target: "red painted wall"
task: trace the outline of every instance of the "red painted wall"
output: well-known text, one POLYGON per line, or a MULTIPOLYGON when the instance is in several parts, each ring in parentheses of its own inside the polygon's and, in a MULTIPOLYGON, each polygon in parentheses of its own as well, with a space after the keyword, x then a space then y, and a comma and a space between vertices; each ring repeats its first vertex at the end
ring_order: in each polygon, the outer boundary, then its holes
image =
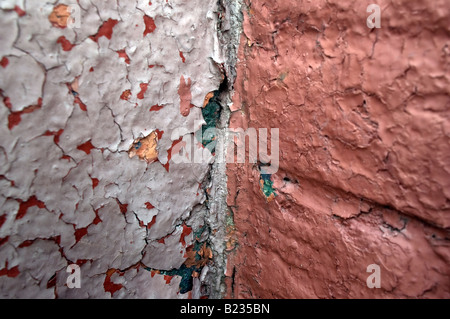
POLYGON ((450 297, 449 240, 450 214, 449 87, 449 6, 447 1, 377 1, 381 8, 381 28, 369 29, 366 23, 368 1, 317 1, 312 2, 247 0, 238 64, 231 127, 280 128, 280 170, 271 176, 276 195, 272 201, 261 192, 259 167, 252 164, 228 164, 228 203, 234 215, 238 246, 228 261, 227 296, 243 298, 359 298, 450 297), (368 288, 366 281, 371 274, 366 271, 370 264, 380 265, 381 288, 368 288))

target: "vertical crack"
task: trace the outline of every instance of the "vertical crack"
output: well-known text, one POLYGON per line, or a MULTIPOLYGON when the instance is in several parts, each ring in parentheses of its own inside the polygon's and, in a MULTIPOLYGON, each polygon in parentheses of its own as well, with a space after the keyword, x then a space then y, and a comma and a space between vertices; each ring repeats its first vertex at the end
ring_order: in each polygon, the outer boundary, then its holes
MULTIPOLYGON (((242 27, 243 15, 241 11, 242 5, 242 1, 222 0, 218 0, 217 7, 218 12, 217 31, 217 36, 222 49, 224 80, 212 99, 212 103, 217 103, 221 106, 216 123, 216 131, 225 132, 218 139, 222 141, 215 150, 215 157, 225 159, 226 149, 226 145, 228 145, 228 137, 226 133, 229 123, 231 112, 228 106, 232 103, 233 90, 236 77, 236 65, 242 27)), ((231 215, 227 202, 228 193, 227 188, 226 161, 222 160, 217 160, 211 165, 210 176, 210 191, 207 197, 207 208, 209 212, 207 219, 212 233, 210 237, 210 242, 213 253, 213 262, 208 275, 208 282, 210 286, 210 298, 217 299, 224 297, 226 287, 224 282, 227 257, 226 249, 227 245, 226 240, 229 221, 231 215)))

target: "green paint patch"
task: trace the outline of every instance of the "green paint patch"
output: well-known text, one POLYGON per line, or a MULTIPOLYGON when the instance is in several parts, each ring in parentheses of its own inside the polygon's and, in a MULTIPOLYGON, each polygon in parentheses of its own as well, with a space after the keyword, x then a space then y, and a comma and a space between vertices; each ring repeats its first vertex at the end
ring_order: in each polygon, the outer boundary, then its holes
POLYGON ((273 182, 271 179, 271 175, 269 174, 261 174, 260 177, 260 184, 261 190, 266 198, 270 201, 274 199, 275 195, 276 197, 277 195, 273 186, 273 182))
POLYGON ((203 233, 203 232, 207 230, 207 226, 205 225, 204 225, 201 227, 196 231, 194 231, 194 239, 196 243, 199 241, 203 233))
POLYGON ((205 225, 198 230, 194 234, 194 238, 195 240, 193 245, 187 248, 186 253, 188 258, 185 262, 181 267, 177 269, 168 270, 157 270, 146 267, 147 271, 159 273, 160 275, 173 276, 177 276, 181 277, 180 285, 179 286, 181 295, 192 290, 193 286, 193 278, 195 274, 198 275, 200 274, 203 268, 209 261, 212 257, 212 253, 211 249, 207 246, 205 242, 201 242, 199 241, 203 233, 207 228, 205 225))
POLYGON ((213 92, 213 96, 209 99, 208 103, 202 108, 202 114, 206 124, 202 126, 202 129, 196 132, 196 137, 199 142, 213 154, 214 154, 216 143, 215 141, 217 136, 215 129, 219 123, 221 110, 222 108, 219 102, 220 89, 213 92))

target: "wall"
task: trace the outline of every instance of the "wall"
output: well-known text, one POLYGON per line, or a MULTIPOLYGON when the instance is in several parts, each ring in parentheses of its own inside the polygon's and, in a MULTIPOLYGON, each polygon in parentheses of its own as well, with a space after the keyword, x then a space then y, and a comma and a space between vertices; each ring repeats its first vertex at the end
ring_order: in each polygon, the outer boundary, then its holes
POLYGON ((218 8, 215 1, 84 1, 2 0, 0 4, 0 60, 0 136, 0 188, 0 297, 5 298, 182 298, 207 296, 211 291, 205 280, 209 268, 204 265, 212 258, 205 201, 210 183, 210 162, 173 165, 171 157, 203 124, 202 109, 206 94, 218 89, 223 77, 220 68, 221 59, 217 36, 218 8), (80 267, 81 289, 69 289, 67 266, 74 264, 80 267))
POLYGON ((0 298, 344 298, 431 297, 450 298, 449 138, 449 8, 445 1, 380 1, 381 28, 369 29, 366 24, 368 1, 227 1, 136 0, 76 1, 0 0, 0 190, 0 298), (213 139, 226 144, 232 140, 229 135, 198 136, 209 128, 222 129, 279 128, 279 170, 272 174, 263 174, 264 163, 217 162, 221 148, 207 149, 213 139), (367 266, 380 265, 382 287, 369 289, 367 266), (69 265, 80 271, 80 288, 70 288, 77 270, 66 272, 69 265))
POLYGON ((261 176, 259 164, 229 164, 227 168, 229 196, 228 203, 233 212, 238 243, 227 270, 227 296, 242 298, 361 298, 450 297, 449 246, 450 209, 449 122, 449 5, 444 1, 312 1, 246 1, 230 127, 279 128, 280 169, 271 176, 261 176), (366 8, 372 2, 381 6, 381 28, 368 29, 366 8), (372 264, 380 265, 381 289, 369 289, 366 283, 368 276, 367 267, 372 264))

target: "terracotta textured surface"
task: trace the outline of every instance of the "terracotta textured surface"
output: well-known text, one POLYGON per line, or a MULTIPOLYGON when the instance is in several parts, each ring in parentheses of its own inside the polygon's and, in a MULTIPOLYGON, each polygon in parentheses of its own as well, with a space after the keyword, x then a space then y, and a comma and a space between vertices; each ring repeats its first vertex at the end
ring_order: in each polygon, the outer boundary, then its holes
POLYGON ((215 47, 217 40, 218 7, 216 1, 161 0, 157 1, 75 0, 48 1, 0 0, 0 294, 0 298, 198 298, 210 294, 207 275, 213 267, 210 263, 212 251, 207 244, 209 233, 206 203, 210 163, 175 164, 176 144, 191 137, 197 129, 194 124, 203 122, 202 107, 206 95, 220 86, 223 76, 219 66, 221 59, 215 47), (80 287, 68 287, 70 268, 75 265, 80 269, 80 287))
POLYGON ((449 146, 450 122, 449 23, 450 7, 447 1, 374 1, 381 6, 381 28, 368 29, 366 8, 373 1, 276 1, 253 0, 246 2, 230 127, 280 128, 280 170, 270 177, 276 196, 271 202, 261 190, 259 167, 253 164, 228 164, 228 203, 234 215, 238 246, 228 261, 226 284, 228 297, 251 298, 283 298, 450 297, 450 153, 449 146), (381 288, 368 289, 366 281, 370 274, 366 270, 373 263, 381 267, 381 288))

